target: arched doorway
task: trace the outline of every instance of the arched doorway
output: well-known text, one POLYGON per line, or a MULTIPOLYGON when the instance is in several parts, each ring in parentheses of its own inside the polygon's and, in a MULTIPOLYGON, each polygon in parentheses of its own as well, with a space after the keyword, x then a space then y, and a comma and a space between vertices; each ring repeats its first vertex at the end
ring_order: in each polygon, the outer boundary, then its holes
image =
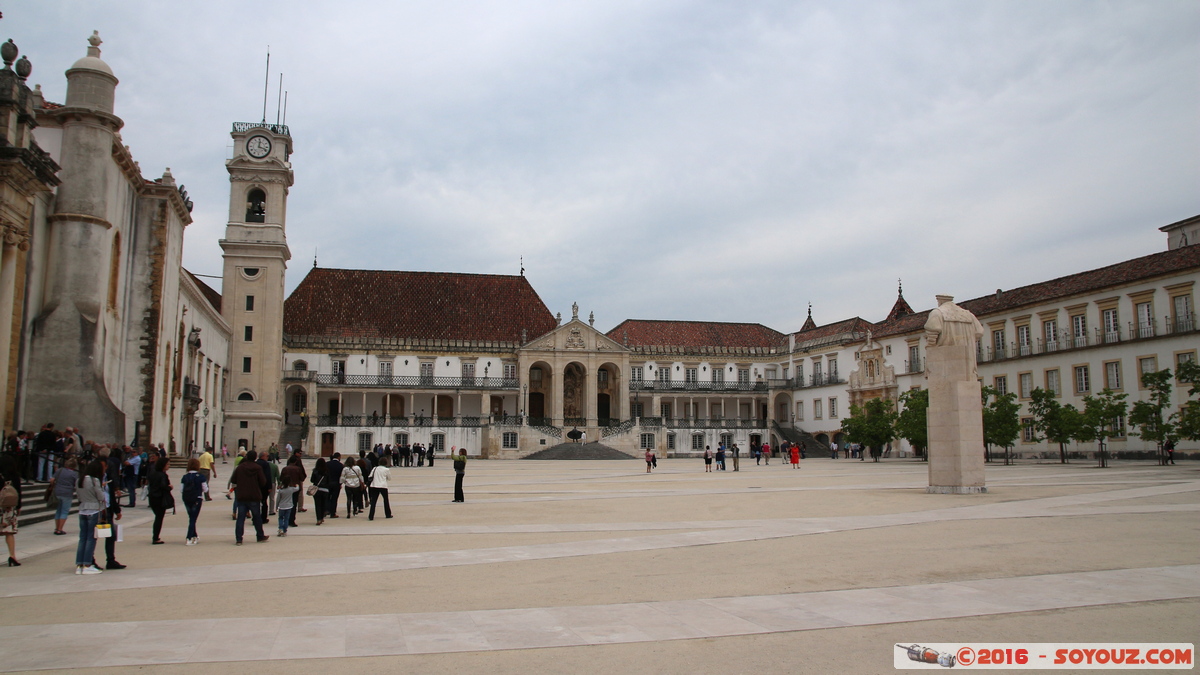
POLYGON ((438 395, 436 401, 437 402, 436 417, 444 419, 450 419, 454 417, 454 401, 452 397, 448 395, 438 395))
POLYGON ((531 424, 546 425, 553 423, 548 419, 550 401, 548 395, 551 389, 552 369, 548 363, 540 361, 530 365, 527 375, 527 388, 523 408, 531 424))
POLYGON ((285 398, 285 418, 286 424, 295 425, 301 423, 301 414, 307 411, 308 401, 308 394, 306 389, 301 386, 293 386, 288 388, 285 398))
POLYGON ((587 404, 586 395, 586 371, 582 365, 577 362, 571 362, 565 368, 563 374, 563 406, 564 426, 579 426, 586 425, 587 404))
POLYGON ((829 441, 828 435, 824 433, 820 433, 815 436, 816 440, 824 444, 828 445, 829 441))
POLYGON ((775 401, 775 408, 774 419, 781 424, 791 422, 791 396, 785 393, 776 394, 775 401))
POLYGON ((597 412, 598 422, 602 427, 620 422, 620 392, 619 369, 614 363, 604 363, 597 371, 597 412))
POLYGON ((601 426, 607 426, 610 424, 611 412, 611 403, 610 394, 606 393, 597 393, 597 410, 598 424, 601 426))
MULTIPOLYGON (((838 432, 833 437, 833 441, 840 446, 844 445, 845 440, 844 433, 838 432)), ((825 442, 828 443, 827 439, 825 442)))

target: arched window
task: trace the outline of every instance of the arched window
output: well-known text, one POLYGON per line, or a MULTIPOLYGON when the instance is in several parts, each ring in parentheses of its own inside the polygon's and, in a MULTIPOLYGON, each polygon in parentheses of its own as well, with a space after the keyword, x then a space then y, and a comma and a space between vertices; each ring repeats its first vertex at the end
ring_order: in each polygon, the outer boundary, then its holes
POLYGON ((253 395, 248 392, 244 392, 239 394, 237 400, 242 401, 253 401, 254 399, 253 395))
POLYGON ((265 205, 266 197, 265 192, 261 189, 255 188, 249 192, 247 199, 247 205, 246 222, 261 223, 265 223, 265 205))
POLYGON ((308 365, 306 361, 301 360, 293 361, 293 365, 292 369, 296 371, 308 371, 308 365))

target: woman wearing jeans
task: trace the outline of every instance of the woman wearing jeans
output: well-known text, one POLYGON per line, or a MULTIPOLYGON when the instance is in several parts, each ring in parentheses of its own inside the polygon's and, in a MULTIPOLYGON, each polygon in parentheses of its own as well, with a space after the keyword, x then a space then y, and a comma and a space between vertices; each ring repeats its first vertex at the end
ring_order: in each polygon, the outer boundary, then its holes
POLYGON ((99 523, 101 510, 105 508, 107 496, 101 480, 104 473, 104 466, 99 460, 91 462, 80 475, 76 494, 80 500, 79 520, 80 530, 76 559, 76 574, 99 574, 103 572, 92 563, 96 545, 95 528, 99 523))
POLYGON ((193 458, 188 461, 187 472, 181 479, 181 498, 189 518, 189 522, 186 537, 186 545, 198 545, 198 536, 196 528, 196 523, 209 489, 206 477, 199 472, 200 466, 200 459, 193 458))

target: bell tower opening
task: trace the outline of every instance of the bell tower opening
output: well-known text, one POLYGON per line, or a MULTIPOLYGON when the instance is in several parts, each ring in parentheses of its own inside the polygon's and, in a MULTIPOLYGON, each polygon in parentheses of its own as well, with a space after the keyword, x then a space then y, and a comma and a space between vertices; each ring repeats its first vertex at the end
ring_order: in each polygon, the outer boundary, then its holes
POLYGON ((261 189, 255 188, 248 193, 247 200, 247 209, 245 218, 245 222, 250 223, 265 223, 266 209, 266 193, 261 189))

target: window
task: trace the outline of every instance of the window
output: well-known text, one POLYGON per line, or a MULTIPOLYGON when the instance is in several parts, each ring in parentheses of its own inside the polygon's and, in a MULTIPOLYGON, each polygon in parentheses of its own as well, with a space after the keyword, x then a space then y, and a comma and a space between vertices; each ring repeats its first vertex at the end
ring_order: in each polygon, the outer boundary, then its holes
POLYGON ((800 421, 804 421, 804 406, 802 401, 797 401, 796 406, 796 419, 800 421))
POLYGON ((631 416, 634 418, 639 418, 643 416, 643 411, 644 407, 641 402, 631 402, 630 405, 631 416))
POLYGON ((597 371, 597 380, 598 384, 603 385, 607 385, 609 378, 609 370, 602 368, 597 371))
POLYGON ((379 362, 378 364, 379 376, 386 378, 390 378, 393 373, 393 362, 384 360, 379 362))
POLYGON ((372 441, 373 437, 371 432, 360 432, 357 437, 358 442, 357 444, 357 448, 360 453, 371 452, 373 445, 372 441))
MULTIPOLYGON (((427 381, 431 381, 433 378, 434 363, 430 362, 420 362, 419 371, 421 379, 427 381)), ((530 377, 531 381, 541 381, 541 370, 537 368, 531 369, 530 377)))
POLYGON ((502 436, 502 447, 506 449, 514 449, 518 447, 518 432, 504 432, 502 436))
POLYGON ((474 379, 475 375, 475 368, 476 364, 472 363, 461 363, 462 377, 465 379, 474 379))
POLYGON ((1139 358, 1139 384, 1141 384, 1141 377, 1149 373, 1157 372, 1157 358, 1155 356, 1139 358))
MULTIPOLYGON (((243 420, 239 422, 239 428, 246 429, 248 428, 248 421, 243 420)), ((246 447, 244 443, 241 443, 242 447, 246 447)))
POLYGON ((835 397, 831 397, 829 400, 829 415, 830 419, 838 417, 838 405, 837 407, 838 399, 835 397))
MULTIPOLYGON (((1193 350, 1188 352, 1183 352, 1175 354, 1176 366, 1176 373, 1181 365, 1195 361, 1196 358, 1196 354, 1193 350)), ((1182 380, 1179 384, 1183 384, 1182 380)))
POLYGON ((909 348, 909 359, 907 371, 910 373, 921 372, 920 359, 920 352, 919 345, 911 345, 909 348))
POLYGON ((1136 304, 1135 309, 1137 317, 1138 327, 1138 338, 1152 337, 1154 335, 1153 324, 1153 310, 1151 302, 1142 302, 1136 304))
POLYGON ((121 266, 121 236, 119 231, 114 234, 110 258, 110 265, 108 291, 107 306, 109 310, 116 310, 121 266))
POLYGON ((331 370, 332 374, 337 375, 343 375, 345 372, 346 361, 336 359, 331 361, 331 370))
POLYGON ((676 450, 676 433, 668 433, 667 438, 667 450, 676 450))
POLYGON ((1036 435, 1034 427, 1034 418, 1031 417, 1021 418, 1022 432, 1022 440, 1026 443, 1032 443, 1036 442, 1036 435))
POLYGON ((1044 337, 1047 351, 1054 351, 1057 347, 1058 330, 1057 327, 1057 320, 1053 319, 1043 321, 1044 337))
POLYGON ((1019 376, 1019 397, 1022 399, 1029 399, 1033 386, 1032 373, 1021 373, 1019 376))
POLYGON ((1073 370, 1074 374, 1075 391, 1077 394, 1090 392, 1090 375, 1089 366, 1085 365, 1075 366, 1073 370))
POLYGON ((647 449, 655 449, 655 441, 653 433, 642 433, 640 436, 640 448, 644 450, 647 449))
POLYGON ((1116 308, 1112 308, 1103 310, 1102 315, 1104 330, 1104 343, 1118 342, 1119 338, 1119 322, 1118 313, 1116 308))
POLYGON ((253 326, 244 326, 244 341, 249 342, 253 341, 253 326))
POLYGON ((1017 337, 1019 356, 1027 356, 1031 354, 1031 333, 1029 325, 1022 325, 1017 327, 1017 337))
POLYGON ((657 370, 656 380, 660 382, 669 382, 671 373, 669 367, 663 367, 659 366, 657 370))
POLYGON ((243 273, 247 278, 252 278, 256 277, 259 273, 260 269, 255 267, 249 267, 241 269, 243 273))
POLYGON ((306 410, 307 398, 307 394, 303 391, 297 391, 293 393, 292 400, 292 412, 297 414, 306 410))
POLYGON ((253 401, 254 399, 253 395, 248 392, 243 392, 238 395, 238 401, 253 401))
POLYGON ((1086 316, 1082 314, 1078 314, 1071 317, 1072 324, 1073 346, 1078 347, 1082 347, 1087 345, 1087 333, 1086 316))
POLYGON ((255 303, 253 295, 246 295, 245 298, 245 311, 254 311, 254 305, 255 303))
POLYGON ((1121 383, 1121 370, 1120 361, 1111 361, 1105 363, 1105 387, 1112 390, 1120 390, 1122 386, 1121 383))
POLYGON ((430 448, 441 453, 445 451, 445 435, 441 433, 433 433, 431 439, 430 448))
POLYGON ((783 366, 782 369, 782 379, 787 380, 789 376, 789 367, 787 366, 783 366))
POLYGON ((712 372, 712 380, 714 384, 724 384, 724 376, 725 374, 723 368, 714 368, 712 372))
POLYGON ((660 404, 660 416, 665 419, 671 419, 671 404, 665 402, 660 404))
POLYGON ((999 359, 1005 358, 1005 348, 1006 338, 1004 329, 992 330, 992 342, 994 358, 999 359))
POLYGON ((1008 393, 1007 385, 1007 376, 996 376, 993 381, 993 386, 997 391, 998 395, 1003 395, 1008 393))
POLYGON ((252 361, 251 357, 243 357, 242 364, 242 373, 251 373, 252 369, 251 367, 252 361))
POLYGON ((1059 369, 1047 370, 1045 376, 1046 386, 1046 390, 1052 392, 1055 397, 1061 396, 1061 381, 1059 369))
POLYGON ((730 448, 732 444, 732 435, 727 433, 720 434, 720 443, 726 447, 726 448, 730 448))
POLYGON ((409 445, 409 436, 407 432, 399 432, 394 435, 395 446, 409 445))
POLYGON ((738 376, 738 384, 750 384, 750 370, 747 368, 739 368, 737 372, 738 376))
POLYGON ((685 368, 685 379, 686 383, 693 384, 698 381, 698 373, 697 368, 685 368))
POLYGON ((704 440, 704 434, 693 434, 691 444, 692 450, 703 450, 705 445, 704 440))
POLYGON ((1126 435, 1125 427, 1126 428, 1124 416, 1117 416, 1113 421, 1111 427, 1112 433, 1114 437, 1124 438, 1126 435))
POLYGON ((813 418, 816 420, 822 419, 822 403, 821 399, 814 399, 812 409, 813 407, 813 418))
POLYGON ((1193 326, 1193 321, 1190 295, 1181 295, 1173 297, 1172 301, 1174 313, 1173 319, 1174 323, 1174 328, 1173 332, 1184 332, 1192 330, 1193 326))
POLYGON ((631 381, 636 382, 643 382, 643 366, 635 366, 630 368, 630 377, 631 381))
POLYGON ((308 365, 306 361, 298 360, 293 362, 292 369, 298 371, 305 371, 308 369, 308 365))
POLYGON ((838 378, 838 362, 837 358, 830 358, 828 361, 828 372, 830 381, 836 381, 838 378))

